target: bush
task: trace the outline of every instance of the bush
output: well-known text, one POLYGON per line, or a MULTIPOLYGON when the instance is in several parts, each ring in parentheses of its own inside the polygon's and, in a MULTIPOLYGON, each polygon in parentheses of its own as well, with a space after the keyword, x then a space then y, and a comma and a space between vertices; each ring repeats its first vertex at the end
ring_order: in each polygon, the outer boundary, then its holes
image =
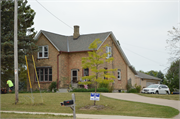
POLYGON ((49 89, 51 92, 53 88, 54 89, 56 90, 56 86, 57 86, 56 82, 51 82, 51 86, 50 84, 49 89))
MULTIPOLYGON (((72 89, 74 90, 70 92, 95 92, 95 89, 94 88, 90 89, 86 89, 82 88, 83 89, 72 89)), ((110 91, 106 88, 99 88, 98 87, 97 92, 108 92, 110 91)))
POLYGON ((109 88, 109 83, 105 83, 101 82, 103 83, 99 83, 99 88, 109 88))
POLYGON ((135 87, 138 93, 140 93, 141 89, 141 85, 137 86, 137 84, 135 84, 135 87))
POLYGON ((126 92, 128 93, 138 93, 137 89, 131 89, 126 92))

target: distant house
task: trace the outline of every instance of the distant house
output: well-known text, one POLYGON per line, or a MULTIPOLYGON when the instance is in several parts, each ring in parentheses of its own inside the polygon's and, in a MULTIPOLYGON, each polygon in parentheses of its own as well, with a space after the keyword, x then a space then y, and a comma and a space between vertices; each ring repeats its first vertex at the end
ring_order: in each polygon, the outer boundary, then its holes
POLYGON ((134 77, 131 81, 132 86, 136 85, 134 84, 141 85, 142 88, 146 87, 152 84, 160 84, 160 82, 162 79, 152 76, 142 73, 137 71, 137 75, 135 75, 135 79, 134 77))
MULTIPOLYGON (((54 33, 42 30, 38 33, 35 39, 38 41, 36 43, 39 47, 39 51, 34 54, 36 64, 37 72, 39 78, 41 89, 47 89, 52 81, 56 81, 58 85, 57 86, 58 89, 62 88, 66 88, 70 84, 76 87, 79 82, 83 76, 89 75, 92 73, 90 69, 82 69, 81 57, 88 57, 88 51, 90 51, 88 47, 95 39, 99 38, 102 42, 96 50, 103 49, 104 54, 106 52, 112 52, 106 58, 114 57, 114 61, 110 63, 101 65, 102 68, 113 69, 117 68, 117 71, 113 72, 116 77, 114 81, 113 86, 114 90, 118 91, 119 90, 126 90, 127 80, 134 77, 137 73, 131 66, 121 47, 117 42, 117 40, 112 32, 97 33, 89 34, 82 34, 84 35, 79 34, 79 26, 74 26, 74 34, 71 36, 67 36, 54 33), (108 44, 107 48, 103 48, 104 44, 108 44)), ((33 90, 38 89, 37 80, 35 76, 35 72, 33 66, 30 66, 30 72, 33 90)))

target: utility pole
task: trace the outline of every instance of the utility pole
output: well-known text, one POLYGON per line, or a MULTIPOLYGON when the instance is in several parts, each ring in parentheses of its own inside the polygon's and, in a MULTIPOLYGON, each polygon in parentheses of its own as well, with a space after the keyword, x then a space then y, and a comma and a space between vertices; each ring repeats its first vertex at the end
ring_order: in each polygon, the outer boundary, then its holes
POLYGON ((19 99, 18 96, 18 34, 17 36, 18 31, 18 27, 17 22, 18 24, 18 18, 17 20, 18 16, 18 5, 17 7, 18 3, 17 5, 17 0, 13 1, 15 2, 14 5, 15 5, 14 8, 14 73, 15 77, 14 75, 15 79, 15 104, 17 104, 19 99))

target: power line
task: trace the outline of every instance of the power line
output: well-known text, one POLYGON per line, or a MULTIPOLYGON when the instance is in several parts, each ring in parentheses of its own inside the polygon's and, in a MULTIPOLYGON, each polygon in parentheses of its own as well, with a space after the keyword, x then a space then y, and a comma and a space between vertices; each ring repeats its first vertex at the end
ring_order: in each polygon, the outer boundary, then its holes
MULTIPOLYGON (((152 50, 158 52, 165 53, 165 52, 160 51, 152 49, 147 48, 134 45, 125 43, 124 42, 120 42, 124 44, 122 45, 128 45, 136 47, 143 49, 151 50, 152 52, 152 50)), ((166 54, 167 54, 168 53, 166 53, 166 54)))
POLYGON ((37 0, 36 0, 41 6, 53 16, 61 22, 70 28, 73 29, 73 28, 66 23, 60 19, 55 15, 51 12, 45 7, 37 0))
POLYGON ((160 65, 160 63, 148 58, 141 55, 130 50, 126 48, 125 49, 137 55, 142 57, 155 63, 159 64, 159 66, 161 66, 165 67, 167 66, 160 65))

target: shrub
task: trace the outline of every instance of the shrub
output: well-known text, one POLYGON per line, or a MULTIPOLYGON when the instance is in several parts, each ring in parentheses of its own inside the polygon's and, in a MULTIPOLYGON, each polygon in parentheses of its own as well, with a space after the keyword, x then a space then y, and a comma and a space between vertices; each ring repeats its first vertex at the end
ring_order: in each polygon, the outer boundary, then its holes
POLYGON ((137 90, 138 89, 131 89, 126 92, 128 93, 138 93, 137 90))
POLYGON ((53 88, 56 90, 56 86, 57 86, 56 82, 51 82, 51 86, 50 84, 49 89, 51 92, 53 88))
MULTIPOLYGON (((82 88, 78 89, 72 89, 74 90, 70 92, 95 92, 95 89, 94 88, 90 89, 87 89, 82 88)), ((108 92, 110 91, 106 88, 99 88, 98 87, 97 92, 108 92)))
POLYGON ((138 93, 140 93, 141 89, 141 85, 137 86, 137 84, 135 84, 135 87, 138 93))
POLYGON ((131 89, 132 87, 133 86, 129 83, 128 82, 126 86, 127 90, 127 91, 131 89))
POLYGON ((109 88, 109 84, 107 83, 101 82, 103 83, 99 83, 99 88, 109 88))

